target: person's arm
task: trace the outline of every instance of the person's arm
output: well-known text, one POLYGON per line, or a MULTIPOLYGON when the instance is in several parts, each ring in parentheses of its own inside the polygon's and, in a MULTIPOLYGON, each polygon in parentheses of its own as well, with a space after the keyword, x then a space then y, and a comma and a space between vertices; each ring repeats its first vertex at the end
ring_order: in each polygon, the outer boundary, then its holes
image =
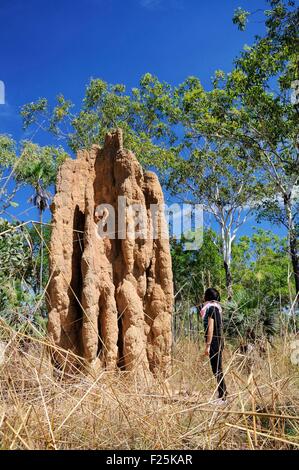
POLYGON ((205 353, 206 356, 209 356, 210 350, 210 346, 212 341, 214 328, 214 320, 210 315, 208 318, 208 327, 206 344, 205 353))

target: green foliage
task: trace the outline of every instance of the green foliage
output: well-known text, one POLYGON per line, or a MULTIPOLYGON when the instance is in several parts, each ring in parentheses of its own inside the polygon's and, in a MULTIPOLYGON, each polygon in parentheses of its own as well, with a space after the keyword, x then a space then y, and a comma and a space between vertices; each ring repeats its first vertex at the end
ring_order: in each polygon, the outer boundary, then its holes
POLYGON ((10 276, 22 278, 26 273, 31 253, 31 247, 30 242, 26 234, 21 228, 17 228, 16 224, 11 224, 7 221, 3 219, 0 219, 0 260, 1 270, 0 274, 3 279, 10 277, 10 276))
MULTIPOLYGON (((15 224, 10 223, 4 219, 0 219, 0 262, 1 266, 0 277, 0 316, 14 328, 21 328, 26 327, 28 333, 28 327, 33 328, 44 329, 45 323, 44 319, 45 315, 45 311, 44 298, 38 294, 40 259, 38 255, 39 249, 39 235, 34 228, 30 229, 19 227, 15 224)), ((44 256, 44 272, 48 271, 48 258, 46 253, 44 256)), ((44 235, 47 242, 49 238, 49 230, 46 230, 44 235)))
POLYGON ((35 194, 32 199, 34 203, 39 209, 48 205, 47 201, 50 197, 45 188, 55 183, 58 169, 68 156, 62 147, 46 146, 41 146, 30 141, 22 141, 20 144, 19 156, 16 143, 12 138, 6 135, 0 135, 0 175, 2 182, 2 186, 0 190, 0 214, 6 212, 10 206, 15 207, 18 205, 14 200, 18 191, 24 184, 31 185, 35 190, 35 194))
POLYGON ((14 317, 14 322, 16 322, 16 316, 21 322, 21 315, 18 316, 18 310, 28 299, 25 287, 25 279, 28 273, 31 262, 31 248, 30 241, 25 232, 22 228, 18 228, 15 224, 11 224, 4 219, 0 219, 0 262, 1 266, 0 277, 0 312, 1 316, 7 319, 9 316, 14 317))
POLYGON ((1 169, 6 168, 12 167, 15 163, 16 159, 15 147, 15 143, 13 139, 9 136, 8 135, 0 134, 0 165, 1 169))
POLYGON ((170 132, 168 127, 161 121, 159 110, 163 111, 169 104, 166 98, 165 90, 169 86, 161 83, 153 76, 147 74, 140 80, 140 87, 127 93, 125 86, 121 84, 111 85, 100 79, 92 79, 87 87, 81 108, 78 113, 73 113, 73 104, 62 95, 57 96, 57 105, 51 110, 46 99, 39 100, 33 103, 26 104, 22 109, 21 113, 25 129, 34 124, 54 134, 60 139, 65 139, 69 147, 75 152, 81 148, 89 148, 94 144, 102 145, 106 134, 120 126, 124 132, 125 146, 133 151, 142 163, 147 166, 154 165, 162 170, 166 162, 172 159, 172 150, 163 144, 164 135, 170 132), (155 108, 158 103, 159 109, 155 108))
POLYGON ((277 333, 282 315, 282 307, 288 305, 289 299, 289 285, 288 281, 289 261, 287 249, 287 240, 279 238, 270 231, 266 231, 262 229, 256 229, 251 237, 245 236, 241 237, 233 247, 233 264, 232 269, 234 273, 234 297, 232 301, 225 303, 225 326, 228 336, 254 337, 265 335, 271 336, 277 333))
POLYGON ((281 313, 277 305, 272 303, 271 298, 265 297, 258 302, 256 302, 256 297, 250 297, 248 292, 244 290, 234 295, 234 299, 225 303, 224 308, 225 313, 224 318, 224 331, 227 338, 232 338, 237 337, 243 340, 250 340, 253 342, 257 339, 265 336, 270 339, 273 336, 279 331, 279 322, 281 313))
POLYGON ((250 12, 246 11, 239 7, 239 8, 236 9, 233 16, 233 23, 237 25, 239 30, 243 31, 245 30, 248 19, 248 17, 250 14, 250 12))
MULTIPOLYGON (((51 233, 51 225, 44 225, 41 231, 40 224, 34 224, 28 228, 28 235, 29 235, 32 248, 32 265, 30 279, 30 284, 35 294, 38 295, 39 291, 43 291, 46 287, 48 279, 49 271, 49 248, 51 233), (44 248, 42 254, 40 253, 41 239, 42 237, 44 248), (42 268, 42 286, 40 286, 40 274, 42 268)), ((46 314, 46 309, 44 304, 41 305, 42 312, 46 314)))
POLYGON ((42 98, 34 102, 33 102, 26 104, 22 107, 21 114, 22 117, 24 122, 24 127, 27 127, 37 122, 38 116, 43 116, 43 114, 46 110, 48 105, 48 101, 44 98, 42 98))
POLYGON ((37 183, 41 180, 46 188, 47 187, 55 183, 58 169, 61 164, 69 157, 62 147, 40 146, 29 141, 22 142, 18 164, 15 170, 15 177, 17 181, 24 182, 36 188, 37 183))
POLYGON ((196 250, 185 250, 186 238, 178 240, 172 238, 171 243, 172 265, 173 267, 176 302, 186 299, 190 301, 191 305, 195 305, 202 301, 203 292, 208 287, 212 285, 216 286, 221 289, 224 284, 224 273, 222 267, 222 259, 220 251, 220 242, 215 232, 210 229, 205 231, 203 237, 203 243, 200 249, 196 250))
POLYGON ((0 134, 0 177, 1 181, 0 196, 0 214, 2 214, 11 206, 16 204, 14 200, 17 191, 17 187, 12 191, 8 190, 9 186, 10 174, 16 163, 15 142, 11 137, 6 135, 0 134))
POLYGON ((288 271, 289 267, 289 262, 286 239, 281 239, 270 231, 266 231, 262 229, 257 229, 253 234, 251 238, 247 236, 241 237, 239 241, 233 246, 233 267, 235 283, 235 293, 242 291, 249 292, 255 303, 268 299, 268 303, 272 303, 284 305, 288 303, 289 299, 288 271))
POLYGON ((205 231, 202 247, 196 251, 185 251, 184 240, 178 241, 172 239, 171 248, 176 298, 176 328, 182 320, 186 328, 190 320, 189 315, 185 317, 192 305, 197 305, 202 302, 205 289, 210 286, 216 287, 220 291, 224 308, 225 329, 227 337, 236 337, 245 338, 251 335, 258 337, 263 335, 270 336, 278 332, 283 314, 283 306, 287 306, 289 302, 289 287, 288 278, 289 262, 287 248, 287 241, 278 237, 271 232, 256 228, 251 237, 247 236, 240 237, 238 241, 233 244, 233 259, 232 268, 234 281, 233 286, 234 295, 231 301, 226 300, 225 284, 225 274, 222 261, 221 250, 221 241, 212 230, 205 231))

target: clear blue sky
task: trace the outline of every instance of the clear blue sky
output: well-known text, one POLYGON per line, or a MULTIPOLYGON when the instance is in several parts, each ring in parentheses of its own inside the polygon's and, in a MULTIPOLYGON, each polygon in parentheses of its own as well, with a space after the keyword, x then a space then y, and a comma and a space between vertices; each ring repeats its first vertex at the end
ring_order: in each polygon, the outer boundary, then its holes
MULTIPOLYGON (((257 13, 250 21, 246 32, 240 32, 232 22, 233 10, 239 6, 251 11, 265 8, 265 0, 58 0, 0 0, 0 78, 6 85, 6 105, 0 105, 0 133, 9 133, 17 140, 23 137, 20 118, 18 112, 21 105, 44 96, 51 101, 61 92, 79 106, 86 85, 92 77, 99 77, 111 83, 124 83, 129 87, 136 86, 141 76, 147 72, 157 75, 160 79, 177 85, 189 75, 197 75, 205 86, 209 86, 210 78, 216 69, 230 70, 234 59, 239 53, 245 43, 251 44, 255 34, 263 34, 262 14, 257 13)), ((47 137, 37 134, 35 141, 45 144, 47 137)))
POLYGON ((17 138, 21 137, 21 128, 17 113, 22 104, 44 96, 51 100, 61 92, 78 104, 83 96, 85 86, 91 77, 100 77, 111 83, 123 83, 130 87, 137 85, 139 79, 146 71, 155 74, 161 79, 176 84, 182 81, 189 75, 197 75, 206 86, 215 69, 229 70, 233 60, 245 43, 251 44, 254 34, 263 32, 263 26, 258 15, 250 22, 247 32, 241 33, 232 22, 233 11, 238 5, 252 11, 265 6, 264 0, 43 0, 0 0, 0 80, 5 81, 8 106, 0 108, 0 131, 10 133, 17 138))

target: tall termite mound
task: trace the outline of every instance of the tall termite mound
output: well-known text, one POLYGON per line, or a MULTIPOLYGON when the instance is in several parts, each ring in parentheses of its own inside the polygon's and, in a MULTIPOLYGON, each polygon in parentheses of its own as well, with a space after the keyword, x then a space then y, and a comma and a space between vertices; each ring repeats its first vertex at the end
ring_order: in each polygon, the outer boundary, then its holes
POLYGON ((171 261, 167 227, 165 219, 163 194, 157 176, 153 173, 144 171, 132 152, 124 149, 122 143, 122 132, 119 130, 106 136, 104 147, 93 146, 91 150, 79 151, 76 160, 67 160, 61 167, 58 174, 56 192, 52 205, 52 232, 50 246, 50 278, 47 293, 49 312, 48 331, 51 343, 55 345, 53 358, 56 365, 62 367, 72 364, 76 367, 81 363, 100 366, 106 369, 141 370, 155 373, 167 371, 170 361, 172 337, 171 332, 171 318, 173 302, 173 291, 171 261), (145 215, 146 237, 136 222, 136 212, 132 211, 132 206, 145 215), (135 227, 134 237, 131 227, 135 227))

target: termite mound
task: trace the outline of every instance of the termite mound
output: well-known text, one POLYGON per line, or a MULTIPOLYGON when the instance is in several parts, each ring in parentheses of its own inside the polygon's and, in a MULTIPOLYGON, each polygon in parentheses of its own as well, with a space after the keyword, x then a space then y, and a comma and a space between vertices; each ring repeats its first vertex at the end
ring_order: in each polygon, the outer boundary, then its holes
POLYGON ((50 245, 50 275, 47 293, 49 315, 48 324, 48 335, 52 345, 53 362, 60 368, 79 367, 83 363, 88 366, 95 366, 109 370, 144 371, 154 373, 167 373, 170 362, 172 338, 171 329, 171 320, 173 304, 173 290, 171 260, 167 226, 164 214, 164 202, 162 190, 157 176, 151 172, 144 171, 132 152, 123 148, 122 131, 107 134, 103 148, 94 145, 90 150, 79 150, 76 160, 68 159, 61 167, 57 178, 56 193, 51 206, 52 214, 52 231, 50 245), (132 220, 131 207, 138 205, 145 218, 146 236, 131 236, 132 220), (115 224, 108 223, 113 212, 115 224), (99 224, 103 230, 99 234, 99 224))

